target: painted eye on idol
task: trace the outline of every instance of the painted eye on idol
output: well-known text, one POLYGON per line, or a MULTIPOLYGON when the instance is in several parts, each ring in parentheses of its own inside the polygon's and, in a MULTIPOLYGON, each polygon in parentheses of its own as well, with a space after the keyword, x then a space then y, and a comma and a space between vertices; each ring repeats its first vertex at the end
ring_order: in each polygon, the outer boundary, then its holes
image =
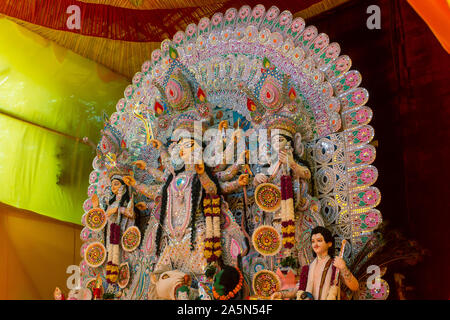
POLYGON ((182 143, 182 147, 186 149, 194 147, 194 141, 190 140, 192 141, 186 141, 182 143))
POLYGON ((120 185, 120 181, 119 181, 115 179, 114 181, 113 179, 112 186, 117 187, 121 186, 120 185))

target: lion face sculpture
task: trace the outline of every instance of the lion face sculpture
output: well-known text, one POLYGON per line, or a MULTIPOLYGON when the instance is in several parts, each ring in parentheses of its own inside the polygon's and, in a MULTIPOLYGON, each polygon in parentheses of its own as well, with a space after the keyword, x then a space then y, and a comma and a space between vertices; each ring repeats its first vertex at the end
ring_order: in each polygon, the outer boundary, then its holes
POLYGON ((180 287, 185 286, 191 286, 191 277, 185 273, 177 270, 172 270, 170 271, 166 271, 162 273, 153 273, 151 276, 151 281, 153 288, 149 293, 149 299, 160 300, 177 300, 177 291, 180 287))

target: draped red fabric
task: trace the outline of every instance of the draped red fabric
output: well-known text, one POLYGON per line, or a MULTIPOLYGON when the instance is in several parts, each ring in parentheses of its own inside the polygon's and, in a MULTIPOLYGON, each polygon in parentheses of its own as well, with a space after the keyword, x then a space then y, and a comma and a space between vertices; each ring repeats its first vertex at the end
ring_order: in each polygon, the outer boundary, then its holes
MULTIPOLYGON (((0 13, 38 25, 53 29, 77 33, 88 36, 104 37, 109 39, 139 42, 162 41, 168 36, 172 36, 179 30, 184 30, 187 24, 194 22, 198 24, 198 20, 204 16, 210 16, 215 12, 224 12, 231 7, 240 8, 244 3, 236 0, 224 1, 210 6, 170 9, 138 10, 72 0, 2 0, 0 4, 0 13), (81 14, 81 30, 67 28, 67 21, 73 12, 67 9, 73 5, 79 6, 81 14)), ((261 3, 268 8, 275 4, 282 10, 289 9, 293 13, 307 8, 314 4, 321 2, 321 0, 281 1, 276 2, 265 0, 250 0, 244 2, 251 6, 261 3)))
POLYGON ((404 292, 408 299, 447 299, 450 295, 450 201, 450 172, 448 168, 450 160, 450 58, 421 17, 403 0, 356 0, 307 21, 341 45, 343 54, 348 54, 352 59, 353 68, 359 70, 363 77, 362 86, 369 90, 370 98, 367 104, 374 110, 374 117, 371 123, 375 130, 375 138, 379 143, 375 165, 379 172, 379 178, 375 185, 381 190, 382 199, 379 208, 383 215, 383 219, 402 232, 409 238, 417 241, 430 252, 418 266, 388 269, 387 280, 391 287, 390 299, 398 299, 393 273, 398 272, 405 275, 404 285, 413 287, 412 291, 404 292), (378 5, 381 10, 381 30, 369 30, 366 25, 369 15, 365 11, 371 5, 378 5))

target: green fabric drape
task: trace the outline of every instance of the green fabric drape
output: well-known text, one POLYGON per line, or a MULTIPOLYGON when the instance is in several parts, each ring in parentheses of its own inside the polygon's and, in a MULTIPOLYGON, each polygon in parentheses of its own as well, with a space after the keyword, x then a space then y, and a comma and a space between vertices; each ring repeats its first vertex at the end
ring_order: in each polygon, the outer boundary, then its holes
POLYGON ((103 111, 109 115, 115 111, 115 105, 129 81, 94 62, 61 47, 25 29, 6 19, 0 19, 0 202, 65 221, 80 224, 80 218, 83 213, 82 204, 87 197, 88 177, 92 169, 91 164, 96 152, 91 148, 78 140, 86 135, 96 144, 102 127, 103 111))

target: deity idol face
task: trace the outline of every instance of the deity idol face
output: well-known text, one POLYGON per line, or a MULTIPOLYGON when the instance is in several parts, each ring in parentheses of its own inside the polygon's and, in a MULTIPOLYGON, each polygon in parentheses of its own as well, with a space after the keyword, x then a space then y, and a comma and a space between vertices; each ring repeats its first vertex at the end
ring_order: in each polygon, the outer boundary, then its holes
POLYGON ((113 193, 117 195, 120 187, 121 187, 122 183, 118 180, 117 179, 113 179, 111 183, 111 189, 113 193))
POLYGON ((315 253, 320 257, 328 254, 328 251, 332 244, 331 242, 325 242, 325 240, 322 234, 318 233, 313 235, 312 235, 311 239, 312 243, 312 248, 315 253))
POLYGON ((272 149, 278 154, 280 151, 285 150, 286 146, 289 146, 290 148, 290 143, 286 137, 280 134, 277 134, 273 136, 271 140, 272 149))
POLYGON ((186 165, 187 164, 191 164, 195 163, 194 160, 194 156, 201 156, 201 153, 199 153, 199 149, 200 147, 198 143, 195 140, 187 138, 182 138, 178 143, 179 149, 179 153, 180 157, 186 165), (198 155, 195 154, 194 151, 198 151, 198 155))

